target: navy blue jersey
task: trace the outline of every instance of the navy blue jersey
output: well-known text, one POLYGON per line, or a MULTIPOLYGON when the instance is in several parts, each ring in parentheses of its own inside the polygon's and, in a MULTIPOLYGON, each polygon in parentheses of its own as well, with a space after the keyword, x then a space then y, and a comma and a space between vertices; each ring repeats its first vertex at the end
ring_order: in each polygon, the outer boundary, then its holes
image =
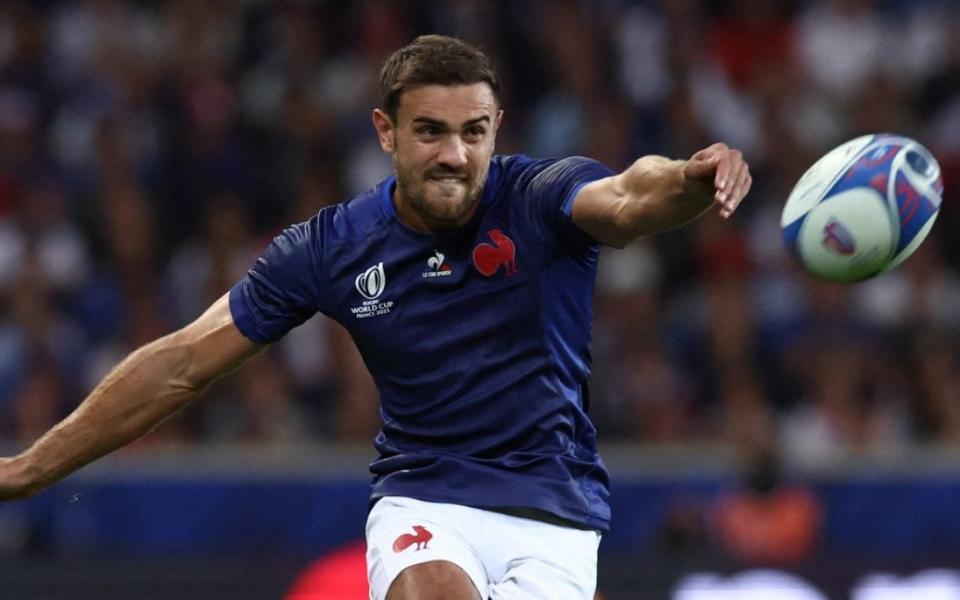
POLYGON ((395 178, 280 233, 230 295, 231 313, 241 333, 258 343, 271 343, 319 311, 347 327, 379 389, 383 427, 374 444, 380 455, 371 465, 374 498, 392 495, 485 508, 532 507, 587 527, 606 530, 609 524, 608 475, 596 451, 595 430, 586 413, 586 386, 590 371, 590 334, 593 292, 598 255, 598 245, 570 221, 573 198, 583 184, 612 174, 608 168, 590 159, 537 160, 519 155, 493 157, 479 209, 467 226, 430 234, 413 231, 398 221, 392 200, 395 178))

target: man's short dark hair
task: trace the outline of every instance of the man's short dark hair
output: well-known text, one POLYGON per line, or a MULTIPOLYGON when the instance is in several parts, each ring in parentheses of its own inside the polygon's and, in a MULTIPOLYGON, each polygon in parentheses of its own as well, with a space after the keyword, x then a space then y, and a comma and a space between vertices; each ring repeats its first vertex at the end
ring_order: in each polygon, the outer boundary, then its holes
POLYGON ((412 43, 394 52, 386 61, 380 75, 380 84, 383 109, 392 120, 396 120, 396 116, 402 94, 407 88, 424 85, 468 85, 478 83, 488 83, 499 106, 500 84, 499 79, 488 57, 477 48, 459 39, 438 35, 425 35, 416 38, 412 43))

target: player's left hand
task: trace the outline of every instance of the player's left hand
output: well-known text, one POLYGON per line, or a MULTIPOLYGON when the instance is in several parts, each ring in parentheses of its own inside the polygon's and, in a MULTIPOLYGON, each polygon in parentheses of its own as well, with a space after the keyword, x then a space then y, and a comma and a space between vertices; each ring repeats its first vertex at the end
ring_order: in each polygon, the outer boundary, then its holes
POLYGON ((684 165, 684 175, 687 179, 694 180, 712 187, 716 204, 720 206, 720 216, 725 219, 731 216, 749 190, 752 182, 748 166, 739 150, 732 149, 722 143, 716 143, 695 153, 684 165))

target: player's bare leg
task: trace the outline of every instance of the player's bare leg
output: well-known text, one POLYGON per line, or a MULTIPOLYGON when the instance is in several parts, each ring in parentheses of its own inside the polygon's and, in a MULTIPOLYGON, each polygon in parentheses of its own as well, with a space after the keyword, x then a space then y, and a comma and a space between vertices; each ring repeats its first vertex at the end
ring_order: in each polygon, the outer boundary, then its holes
POLYGON ((431 561, 411 566, 403 570, 390 586, 386 600, 481 600, 478 591, 465 571, 450 561, 431 561))

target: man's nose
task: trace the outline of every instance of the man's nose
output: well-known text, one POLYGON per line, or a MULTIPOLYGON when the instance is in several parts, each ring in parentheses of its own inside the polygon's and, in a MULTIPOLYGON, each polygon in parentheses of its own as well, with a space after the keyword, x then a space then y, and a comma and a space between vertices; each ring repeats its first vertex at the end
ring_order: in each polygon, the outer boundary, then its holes
POLYGON ((449 135, 441 143, 438 158, 438 163, 458 168, 467 164, 467 146, 463 140, 459 135, 449 135))

